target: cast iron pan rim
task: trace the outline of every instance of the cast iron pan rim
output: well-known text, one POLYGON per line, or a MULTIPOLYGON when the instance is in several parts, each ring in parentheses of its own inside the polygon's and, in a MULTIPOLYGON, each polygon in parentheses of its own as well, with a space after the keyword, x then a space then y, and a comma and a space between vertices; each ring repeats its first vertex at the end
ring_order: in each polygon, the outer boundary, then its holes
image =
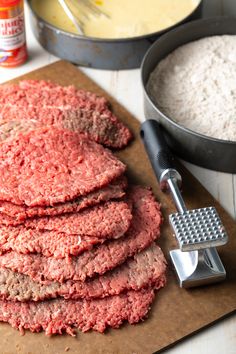
MULTIPOLYGON (((226 145, 236 145, 235 141, 226 140, 210 137, 206 135, 197 132, 183 126, 177 123, 172 119, 163 113, 153 101, 150 96, 146 89, 146 83, 144 79, 144 69, 146 65, 146 62, 152 54, 153 47, 158 44, 161 46, 162 41, 168 41, 170 35, 175 32, 182 32, 185 28, 186 32, 190 27, 195 27, 204 22, 207 23, 213 23, 224 22, 228 20, 234 20, 236 25, 236 18, 227 16, 219 16, 210 18, 195 20, 188 23, 182 25, 166 33, 156 40, 153 45, 149 48, 142 61, 141 66, 141 79, 144 92, 145 96, 150 104, 154 109, 156 111, 166 120, 175 127, 195 136, 202 139, 208 140, 215 143, 220 143, 226 145)), ((159 63, 157 61, 156 65, 159 63)), ((152 73, 149 73, 149 77, 150 75, 152 73)))
POLYGON ((46 21, 39 16, 33 9, 31 4, 31 0, 26 0, 30 10, 37 19, 37 20, 58 33, 74 38, 87 41, 105 43, 110 43, 129 42, 138 41, 143 39, 147 39, 147 40, 152 37, 159 36, 166 32, 171 30, 177 26, 181 25, 181 24, 194 14, 202 5, 203 0, 198 0, 199 2, 195 8, 189 14, 173 25, 164 29, 159 31, 146 34, 140 36, 120 38, 105 38, 89 37, 77 34, 72 33, 62 30, 46 21))

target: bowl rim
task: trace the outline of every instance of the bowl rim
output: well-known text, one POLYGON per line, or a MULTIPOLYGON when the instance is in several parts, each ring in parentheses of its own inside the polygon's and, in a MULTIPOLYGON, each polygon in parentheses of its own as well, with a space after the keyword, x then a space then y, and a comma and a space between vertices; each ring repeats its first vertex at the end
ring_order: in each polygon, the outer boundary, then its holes
POLYGON ((88 40, 92 42, 111 43, 127 42, 143 40, 143 39, 147 40, 149 38, 157 36, 160 36, 167 31, 170 31, 183 23, 196 12, 200 9, 203 3, 203 0, 196 0, 199 2, 198 3, 192 11, 182 19, 171 26, 167 27, 166 28, 159 31, 154 32, 146 34, 139 36, 130 37, 112 38, 91 37, 70 32, 65 31, 51 24, 38 15, 34 9, 33 8, 32 4, 32 0, 26 0, 28 6, 30 11, 37 19, 39 21, 51 29, 63 35, 71 37, 77 39, 86 41, 88 40))
MULTIPOLYGON (((217 16, 215 17, 195 20, 181 25, 164 34, 153 43, 146 53, 142 61, 141 66, 141 81, 144 94, 149 103, 155 111, 157 111, 160 116, 174 126, 175 128, 180 129, 187 133, 199 138, 210 141, 213 143, 220 143, 226 145, 236 145, 236 141, 221 139, 212 137, 199 133, 184 126, 176 122, 171 118, 161 111, 160 109, 153 100, 147 91, 146 84, 144 77, 144 71, 146 64, 146 62, 153 53, 152 53, 155 47, 160 44, 164 41, 168 41, 170 36, 174 33, 178 32, 187 31, 191 27, 200 26, 203 22, 207 23, 211 23, 224 22, 231 20, 231 21, 235 21, 236 26, 236 18, 232 16, 217 16)), ((149 72, 148 77, 150 76, 151 72, 149 72)), ((161 61, 157 61, 156 66, 157 64, 161 61)), ((207 37, 200 37, 205 39, 207 37)), ((187 42, 188 44, 191 40, 187 42)))

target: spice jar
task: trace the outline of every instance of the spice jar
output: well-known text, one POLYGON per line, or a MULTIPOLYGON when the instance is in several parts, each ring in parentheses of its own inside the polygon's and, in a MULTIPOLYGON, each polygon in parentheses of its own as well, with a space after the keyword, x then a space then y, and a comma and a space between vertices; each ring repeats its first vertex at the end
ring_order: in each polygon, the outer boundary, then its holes
POLYGON ((23 0, 0 0, 0 66, 5 67, 15 67, 22 64, 26 61, 27 57, 26 39, 25 34, 24 11, 24 4, 23 0))

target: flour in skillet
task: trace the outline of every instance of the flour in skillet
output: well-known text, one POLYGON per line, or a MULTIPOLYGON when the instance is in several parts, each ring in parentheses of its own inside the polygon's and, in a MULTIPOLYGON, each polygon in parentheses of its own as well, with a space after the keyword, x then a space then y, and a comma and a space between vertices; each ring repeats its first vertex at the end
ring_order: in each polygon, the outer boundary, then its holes
POLYGON ((153 100, 165 114, 180 124, 192 130, 211 137, 227 140, 236 141, 236 36, 225 35, 209 37, 189 43, 178 48, 159 63, 154 71, 150 76, 147 86, 148 91, 153 100))

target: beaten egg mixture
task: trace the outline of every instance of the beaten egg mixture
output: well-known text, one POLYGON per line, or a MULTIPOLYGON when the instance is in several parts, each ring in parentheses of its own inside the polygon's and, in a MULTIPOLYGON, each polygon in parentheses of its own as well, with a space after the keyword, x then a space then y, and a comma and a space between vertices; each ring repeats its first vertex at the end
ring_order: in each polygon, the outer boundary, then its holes
MULTIPOLYGON (((84 20, 84 32, 86 36, 100 38, 125 38, 143 35, 159 31, 169 27, 180 21, 190 14, 199 4, 200 0, 111 0, 94 0, 95 5, 108 16, 101 15, 97 16, 89 14, 88 18, 84 20)), ((69 32, 78 33, 73 23, 64 12, 58 0, 32 0, 32 6, 35 11, 41 18, 60 29, 69 32)))

